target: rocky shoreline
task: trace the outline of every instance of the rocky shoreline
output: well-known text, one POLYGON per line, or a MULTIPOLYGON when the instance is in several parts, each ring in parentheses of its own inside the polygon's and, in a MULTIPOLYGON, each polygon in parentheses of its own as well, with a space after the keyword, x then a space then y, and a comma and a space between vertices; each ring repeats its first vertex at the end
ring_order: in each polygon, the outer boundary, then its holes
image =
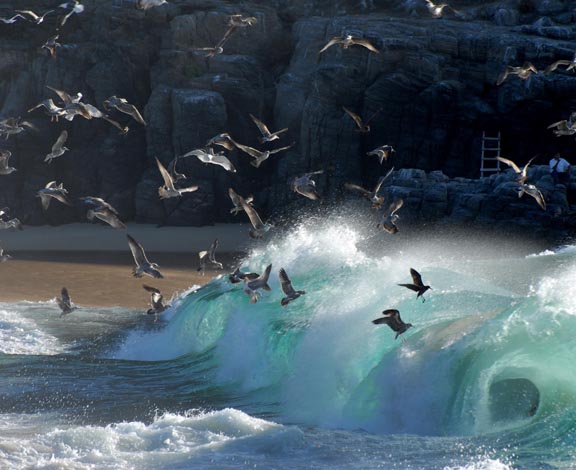
MULTIPOLYGON (((0 149, 10 150, 17 172, 1 177, 0 206, 10 206, 14 215, 28 225, 61 224, 85 220, 85 207, 55 205, 43 213, 35 193, 52 179, 65 184, 73 198, 90 195, 103 197, 120 211, 123 220, 168 225, 202 225, 238 221, 229 214, 228 186, 255 197, 255 205, 265 218, 313 204, 290 191, 290 180, 304 172, 325 169, 317 184, 325 200, 333 203, 348 197, 342 186, 348 181, 371 187, 384 170, 365 153, 382 144, 392 144, 397 151, 387 164, 397 169, 387 189, 406 200, 405 217, 426 221, 514 225, 570 233, 574 224, 566 189, 552 187, 546 166, 535 167, 530 181, 540 186, 550 207, 545 213, 527 195, 518 200, 509 171, 479 180, 482 131, 501 131, 503 155, 521 164, 540 153, 539 164, 545 164, 551 155, 560 151, 569 161, 576 150, 573 137, 555 137, 546 126, 567 117, 576 104, 576 74, 564 71, 523 80, 513 77, 497 87, 496 80, 505 66, 530 61, 541 70, 555 60, 573 58, 576 11, 570 3, 558 0, 452 1, 457 11, 435 20, 417 0, 345 0, 335 1, 281 0, 241 4, 217 0, 180 0, 146 11, 137 10, 130 0, 84 0, 85 12, 73 16, 59 34, 62 46, 53 60, 40 47, 54 32, 56 17, 48 16, 41 26, 22 22, 0 27, 0 119, 20 115, 36 127, 0 142, 0 149), (235 149, 227 155, 239 171, 234 175, 191 159, 183 160, 181 169, 201 189, 178 200, 159 201, 157 189, 161 182, 154 158, 168 164, 174 156, 205 145, 212 136, 227 131, 245 145, 258 146, 257 133, 248 113, 258 116, 277 129, 289 127, 282 143, 297 142, 294 148, 272 157, 258 169, 251 167, 248 157, 235 149), (102 120, 51 123, 40 111, 25 112, 50 95, 46 85, 83 94, 85 101, 98 106, 111 95, 123 96, 143 111, 147 127, 131 122, 127 136, 102 120), (258 22, 252 28, 242 28, 226 44, 225 52, 209 61, 191 49, 215 44, 225 29, 228 16, 236 12, 257 17, 258 22), (332 48, 319 56, 318 51, 330 38, 346 33, 371 39, 382 52, 373 55, 364 50, 332 48), (68 153, 49 165, 42 161, 63 128, 69 130, 68 153), (357 133, 343 106, 366 117, 381 109, 368 135, 357 133)), ((3 17, 16 9, 30 8, 29 1, 13 0, 0 4, 3 17)), ((35 1, 37 10, 54 8, 54 1, 35 1)))

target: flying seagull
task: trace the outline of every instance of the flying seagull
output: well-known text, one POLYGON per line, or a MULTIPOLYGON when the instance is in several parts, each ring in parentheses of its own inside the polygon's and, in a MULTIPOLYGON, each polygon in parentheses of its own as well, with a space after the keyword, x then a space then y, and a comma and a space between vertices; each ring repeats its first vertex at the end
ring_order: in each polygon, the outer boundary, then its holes
POLYGON ((12 154, 9 150, 0 150, 0 175, 8 175, 16 171, 17 171, 17 169, 13 167, 9 166, 9 160, 12 154))
POLYGON ((428 290, 432 288, 428 285, 424 285, 421 275, 414 269, 410 267, 410 272, 413 282, 412 284, 399 284, 397 285, 402 286, 417 292, 417 298, 421 296, 423 304, 425 301, 423 294, 428 290))
POLYGON ((6 140, 12 135, 18 134, 26 130, 25 128, 36 130, 38 129, 34 125, 27 121, 22 120, 20 117, 10 117, 0 121, 0 135, 4 135, 6 140))
POLYGON ((533 64, 529 62, 525 62, 522 66, 507 66, 504 70, 500 75, 497 81, 497 85, 501 85, 505 81, 509 75, 516 75, 520 78, 525 80, 531 77, 532 74, 538 74, 538 70, 533 64))
POLYGON ((25 17, 20 14, 17 14, 9 18, 0 17, 0 21, 6 24, 12 24, 16 22, 18 18, 24 19, 25 21, 25 17))
POLYGON ((414 325, 408 323, 404 323, 401 318, 398 310, 394 309, 387 309, 382 312, 383 316, 372 321, 372 323, 377 325, 382 324, 387 324, 396 334, 395 339, 396 339, 414 325))
POLYGON ((379 50, 368 40, 356 37, 350 34, 348 34, 342 37, 334 37, 319 51, 319 55, 334 45, 338 44, 342 45, 343 49, 347 49, 354 45, 362 46, 370 51, 375 53, 379 53, 379 50))
POLYGON ((160 267, 155 263, 150 263, 145 254, 143 247, 131 236, 127 234, 128 243, 136 265, 133 271, 133 276, 140 278, 145 274, 155 278, 163 278, 163 277, 158 268, 160 267))
POLYGON ((520 184, 517 190, 519 198, 526 194, 527 194, 534 198, 540 207, 546 212, 546 203, 543 195, 539 189, 535 185, 531 184, 520 184))
POLYGON ((383 211, 382 216, 380 221, 377 225, 377 228, 381 228, 385 231, 389 233, 394 234, 398 232, 398 228, 396 222, 399 217, 396 213, 403 205, 403 199, 399 199, 394 201, 389 205, 387 209, 383 211))
POLYGON ((257 17, 245 17, 240 14, 234 14, 229 16, 228 23, 228 28, 225 33, 221 41, 222 43, 228 40, 231 35, 235 32, 237 28, 244 28, 252 26, 257 23, 257 17))
POLYGON ((576 133, 576 112, 572 112, 568 120, 563 120, 553 123, 546 128, 550 129, 554 128, 553 132, 557 136, 567 136, 572 135, 576 133))
POLYGON ((155 321, 159 320, 158 319, 158 314, 162 313, 166 310, 172 306, 168 304, 165 304, 163 295, 162 295, 160 290, 154 287, 150 286, 144 284, 142 287, 151 294, 151 298, 150 303, 152 308, 147 311, 147 315, 155 315, 155 321))
POLYGON ((294 289, 290 279, 287 274, 283 267, 279 271, 279 278, 281 282, 281 286, 283 291, 287 296, 281 299, 281 306, 287 306, 291 301, 296 299, 302 295, 306 294, 306 292, 302 290, 297 291, 294 289))
POLYGON ((13 218, 11 219, 6 221, 4 220, 0 220, 0 229, 6 229, 23 230, 23 226, 18 218, 13 218))
POLYGON ((426 0, 426 5, 427 7, 429 12, 436 18, 441 18, 443 13, 443 10, 448 7, 448 8, 452 8, 446 3, 436 4, 434 3, 430 0, 426 0))
POLYGON ((198 190, 198 185, 194 185, 186 188, 182 188, 176 189, 171 175, 161 163, 157 157, 156 162, 164 182, 164 185, 159 187, 158 192, 160 199, 167 199, 173 197, 178 197, 182 196, 182 193, 189 192, 193 192, 198 190))
POLYGON ((203 149, 196 149, 189 152, 185 154, 180 156, 180 158, 183 158, 191 156, 195 156, 204 163, 209 164, 219 165, 229 172, 236 173, 236 169, 230 160, 221 153, 214 153, 214 150, 210 147, 203 149))
POLYGON ((51 181, 42 189, 37 192, 37 196, 40 197, 43 209, 46 210, 48 209, 51 199, 53 198, 69 206, 73 205, 67 200, 68 191, 63 187, 63 183, 57 185, 56 181, 51 181))
POLYGON ((58 8, 66 9, 70 9, 70 11, 64 15, 60 21, 60 27, 62 27, 73 14, 78 14, 84 12, 84 6, 77 0, 70 0, 70 1, 60 4, 58 8))
POLYGON ((249 115, 258 128, 263 137, 259 138, 261 143, 271 142, 271 141, 279 139, 279 135, 287 131, 289 129, 287 128, 282 129, 273 133, 271 133, 267 126, 260 120, 253 115, 251 114, 249 115))
POLYGON ((320 199, 320 197, 316 190, 316 185, 315 181, 311 179, 311 176, 323 173, 323 169, 315 172, 307 173, 304 175, 299 177, 295 177, 291 185, 293 191, 312 200, 316 200, 320 199))
POLYGON ((46 49, 49 53, 52 58, 56 58, 56 49, 62 45, 56 41, 59 39, 59 34, 56 35, 48 39, 41 47, 41 49, 46 49))
POLYGON ((522 185, 525 183, 528 178, 527 174, 527 170, 529 166, 536 156, 531 158, 521 170, 513 161, 499 156, 495 158, 501 162, 504 163, 512 168, 517 175, 516 181, 522 185))
POLYGON ((46 12, 42 15, 40 16, 33 12, 34 11, 27 10, 21 11, 23 10, 15 10, 15 12, 24 15, 26 15, 26 19, 36 24, 41 24, 49 13, 51 13, 55 10, 50 10, 46 12))
MULTIPOLYGON (((228 193, 231 200, 234 206, 230 211, 231 214, 236 215, 240 212, 244 210, 242 205, 241 198, 232 188, 229 188, 228 193)), ((253 196, 248 196, 247 198, 243 198, 245 202, 251 206, 253 201, 253 196)))
POLYGON ((47 154, 43 162, 51 163, 52 160, 63 155, 69 149, 64 145, 68 137, 68 133, 67 130, 63 130, 57 140, 54 144, 51 149, 51 153, 47 154))
POLYGON ((258 273, 253 273, 249 272, 247 273, 240 271, 240 268, 236 268, 234 272, 230 274, 229 275, 229 281, 232 283, 239 283, 248 280, 248 281, 256 279, 260 276, 258 273))
POLYGON ((165 0, 137 0, 137 9, 146 10, 150 9, 151 8, 163 5, 169 3, 165 0))
POLYGON ((103 221, 116 229, 125 229, 126 227, 124 223, 119 219, 119 215, 115 208, 101 198, 93 197, 84 197, 79 199, 86 204, 93 206, 94 208, 87 211, 86 217, 92 221, 95 217, 103 221))
POLYGON ((28 114, 38 108, 43 107, 45 108, 47 114, 51 117, 51 121, 55 121, 58 122, 59 117, 63 117, 66 113, 65 109, 57 106, 51 98, 44 100, 35 106, 27 110, 28 114))
POLYGON ((349 183, 345 183, 345 188, 356 192, 371 202, 371 207, 374 209, 381 209, 385 201, 385 196, 379 196, 380 189, 383 183, 390 175, 394 170, 393 166, 384 177, 379 178, 378 182, 373 191, 369 191, 358 185, 353 184, 349 183))
POLYGON ((388 157, 392 154, 390 153, 395 153, 396 151, 392 146, 388 145, 383 145, 369 152, 367 152, 367 155, 373 155, 377 157, 379 161, 380 165, 381 164, 386 160, 387 162, 388 157))
POLYGON ((261 151, 254 148, 246 145, 240 144, 236 142, 235 144, 238 148, 246 153, 256 160, 250 162, 251 165, 257 168, 266 160, 272 155, 279 152, 289 149, 295 145, 294 141, 290 145, 283 147, 270 150, 261 151))
POLYGON ((229 36, 228 32, 226 32, 219 42, 214 46, 202 47, 198 47, 192 48, 193 51, 206 52, 205 57, 207 59, 209 59, 224 52, 224 43, 228 40, 229 36))
POLYGON ((61 310, 60 317, 64 316, 68 314, 77 309, 77 307, 72 304, 70 296, 66 287, 63 287, 61 291, 61 297, 57 297, 56 300, 61 310))
POLYGON ((369 123, 381 112, 381 108, 376 111, 367 121, 363 121, 361 117, 357 114, 351 111, 345 107, 343 107, 344 111, 352 118, 358 128, 357 131, 362 133, 366 133, 370 132, 370 127, 369 123))
POLYGON ((210 147, 213 145, 218 145, 223 147, 229 150, 233 150, 235 147, 235 143, 229 133, 221 133, 212 138, 208 140, 205 147, 210 147))
POLYGON ((571 60, 558 60, 549 65, 542 74, 547 75, 553 72, 560 66, 566 66, 566 71, 576 71, 576 53, 571 60))
POLYGON ((146 126, 146 122, 136 107, 123 98, 119 98, 114 95, 109 98, 103 102, 104 109, 108 110, 114 108, 121 112, 130 116, 136 121, 142 125, 146 126))
POLYGON ((256 211, 245 199, 238 195, 240 199, 241 206, 248 216, 253 227, 249 231, 250 238, 259 239, 263 237, 265 232, 269 231, 271 225, 263 223, 260 217, 256 211))
POLYGON ((215 252, 217 248, 219 243, 218 239, 215 239, 211 245, 208 251, 201 251, 198 253, 200 260, 200 265, 197 269, 197 271, 204 275, 207 261, 214 265, 218 267, 219 269, 223 269, 223 264, 215 260, 215 252))
POLYGON ((271 290, 268 282, 272 267, 272 263, 266 267, 264 272, 257 278, 251 280, 247 278, 244 279, 244 285, 243 292, 251 296, 250 303, 256 303, 258 300, 261 294, 257 289, 262 289, 267 291, 271 290))
POLYGON ((0 262, 5 262, 8 260, 12 258, 12 256, 4 253, 4 250, 1 246, 0 249, 0 262))

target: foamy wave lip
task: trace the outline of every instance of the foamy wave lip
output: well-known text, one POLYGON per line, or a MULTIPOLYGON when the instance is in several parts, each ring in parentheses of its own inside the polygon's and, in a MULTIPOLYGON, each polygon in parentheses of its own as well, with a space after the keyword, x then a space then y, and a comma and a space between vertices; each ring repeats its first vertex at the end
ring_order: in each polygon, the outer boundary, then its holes
POLYGON ((0 353, 9 354, 34 355, 53 355, 62 353, 65 349, 56 338, 38 329, 37 325, 33 321, 8 310, 0 309, 0 353))
POLYGON ((444 470, 512 470, 514 468, 498 460, 488 459, 483 459, 481 461, 462 466, 452 467, 444 467, 444 470))
POLYGON ((118 469, 167 468, 185 461, 193 465, 196 457, 200 465, 208 463, 203 460, 204 453, 216 450, 219 455, 257 450, 268 452, 277 452, 279 447, 301 440, 302 432, 295 428, 256 418, 233 408, 210 412, 194 412, 181 415, 168 413, 158 417, 151 423, 133 422, 119 423, 106 426, 80 426, 40 433, 30 440, 17 439, 13 441, 4 437, 0 447, 0 468, 23 469, 31 468, 86 469, 101 468, 118 469))
POLYGON ((559 254, 569 254, 576 253, 576 245, 566 245, 558 248, 554 250, 547 249, 539 253, 531 254, 526 256, 526 258, 531 258, 547 256, 551 256, 559 254))

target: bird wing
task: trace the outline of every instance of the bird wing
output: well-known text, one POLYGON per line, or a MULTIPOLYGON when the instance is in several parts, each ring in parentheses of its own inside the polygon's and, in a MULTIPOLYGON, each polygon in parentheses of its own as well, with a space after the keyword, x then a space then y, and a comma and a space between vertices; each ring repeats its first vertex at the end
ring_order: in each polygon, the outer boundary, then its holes
POLYGON ((524 70, 529 70, 536 74, 538 73, 538 71, 536 67, 531 63, 530 62, 526 62, 523 66, 522 68, 526 69, 524 70))
POLYGON ((164 182, 164 185, 170 190, 174 190, 174 184, 172 178, 170 174, 162 164, 159 160, 160 159, 156 158, 157 165, 158 167, 164 182))
POLYGON ((384 181, 391 175, 394 170, 394 167, 392 167, 387 173, 387 174, 380 178, 374 190, 374 196, 377 196, 379 192, 384 181))
POLYGON ((93 211, 93 215, 112 226, 113 228, 122 229, 126 228, 125 224, 119 219, 116 213, 106 207, 103 206, 93 211))
POLYGON ((535 186, 534 185, 530 185, 529 190, 525 192, 535 199, 539 206, 545 211, 546 209, 546 203, 543 195, 539 189, 535 186))
POLYGON ((72 205, 68 200, 66 196, 67 191, 63 190, 62 192, 54 192, 48 195, 56 199, 62 203, 67 205, 72 206, 72 205))
POLYGON ((403 199, 399 199, 394 201, 393 201, 388 208, 387 213, 388 217, 392 215, 400 209, 403 205, 403 199))
POLYGON ((527 170, 529 166, 536 157, 538 155, 536 155, 533 157, 526 163, 521 172, 522 177, 526 178, 527 172, 527 170))
POLYGON ((509 74, 511 69, 508 65, 501 73, 499 76, 496 84, 499 85, 500 85, 505 81, 509 74))
POLYGON ((239 195, 231 188, 229 188, 228 193, 229 196, 235 207, 241 207, 242 205, 242 203, 239 195))
POLYGON ((236 170, 234 166, 230 160, 225 156, 221 154, 216 154, 212 156, 211 161, 213 163, 221 166, 228 171, 236 174, 236 170))
POLYGON ((400 286, 405 287, 416 292, 418 292, 420 291, 420 287, 414 284, 397 284, 400 286))
POLYGON ((71 307, 71 299, 68 291, 66 287, 63 287, 61 291, 61 299, 63 304, 69 308, 71 307))
POLYGON ((497 157, 496 157, 499 161, 506 164, 512 168, 516 173, 520 174, 521 172, 520 168, 512 161, 508 159, 499 156, 497 157))
POLYGON ((16 13, 20 13, 22 14, 29 15, 29 16, 36 21, 40 18, 37 14, 32 11, 28 10, 15 10, 16 13))
POLYGON ((121 112, 131 116, 135 120, 142 125, 146 125, 146 121, 144 119, 141 114, 135 106, 129 103, 120 103, 116 108, 121 112))
POLYGON ((241 203, 242 207, 248 216, 252 225, 255 230, 260 230, 264 228, 264 225, 261 219, 255 209, 250 205, 241 197, 241 203))
POLYGON ((50 200, 51 200, 50 196, 44 193, 40 192, 38 194, 40 197, 42 206, 44 210, 47 210, 50 204, 50 200))
POLYGON ((270 132, 267 126, 260 120, 253 115, 249 114, 251 118, 258 128, 261 133, 264 137, 270 136, 270 132))
POLYGON ((12 154, 9 150, 0 150, 0 167, 5 168, 9 167, 9 160, 12 154))
POLYGON ((368 49, 373 52, 378 53, 380 51, 367 40, 363 39, 353 39, 353 43, 357 45, 362 46, 368 49))
POLYGON ((567 120, 563 120, 556 122, 548 126, 547 129, 550 129, 556 127, 563 128, 561 129, 567 130, 568 128, 568 124, 567 120))
POLYGON ((160 294, 161 292, 160 290, 154 287, 143 284, 142 286, 144 289, 145 290, 151 293, 160 294))
POLYGON ((59 136, 57 140, 52 147, 52 152, 62 149, 62 148, 68 137, 68 133, 67 130, 63 130, 59 136))
POLYGON ((238 148, 251 156, 255 158, 260 158, 263 154, 264 153, 252 147, 235 142, 235 144, 238 148))
POLYGON ((567 60, 558 60, 549 65, 544 71, 543 74, 546 75, 556 70, 560 65, 564 65, 568 66, 572 64, 574 62, 567 60))
POLYGON ((369 199, 372 197, 372 193, 364 188, 361 187, 361 186, 349 183, 345 183, 344 186, 346 189, 358 192, 363 196, 369 198, 369 199))
POLYGON ((109 210, 118 215, 118 213, 114 207, 101 198, 88 196, 86 197, 80 198, 81 201, 87 204, 94 205, 92 206, 99 207, 103 207, 109 210))
POLYGON ((325 51, 332 46, 336 44, 342 43, 344 42, 342 38, 334 37, 336 38, 331 39, 319 52, 319 54, 325 51))
POLYGON ((343 107, 344 111, 351 117, 359 128, 362 128, 364 124, 360 116, 351 111, 345 107, 343 107))
POLYGON ((212 243, 209 249, 209 258, 211 261, 215 261, 215 252, 219 244, 219 240, 217 239, 215 239, 212 243))
POLYGON ((73 100, 71 96, 66 92, 52 87, 48 85, 45 86, 56 93, 63 102, 66 105, 73 104, 73 100))
POLYGON ((295 144, 295 142, 293 142, 289 145, 284 147, 274 149, 269 151, 270 155, 292 148, 295 144))
POLYGON ((415 269, 411 268, 410 269, 410 273, 414 284, 417 286, 423 287, 424 286, 421 275, 415 269))
POLYGON ((284 293, 288 296, 292 295, 296 292, 295 291, 289 278, 283 267, 279 271, 279 278, 281 282, 281 287, 284 293))
POLYGON ((150 264, 146 256, 143 248, 131 235, 127 234, 128 244, 133 256, 134 260, 138 266, 143 266, 141 265, 150 264))

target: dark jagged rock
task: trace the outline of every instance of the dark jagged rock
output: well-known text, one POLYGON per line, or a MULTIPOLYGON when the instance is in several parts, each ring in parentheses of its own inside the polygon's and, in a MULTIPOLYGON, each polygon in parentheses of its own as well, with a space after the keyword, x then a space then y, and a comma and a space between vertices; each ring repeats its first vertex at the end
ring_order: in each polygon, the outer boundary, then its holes
MULTIPOLYGON (((558 150, 571 160, 575 147, 573 137, 556 137, 545 127, 568 116, 576 106, 576 75, 561 68, 549 75, 536 74, 526 81, 511 75, 500 87, 495 84, 504 67, 531 61, 540 71, 557 59, 572 59, 576 12, 570 2, 555 0, 454 0, 441 19, 434 19, 421 0, 257 0, 239 5, 221 0, 173 0, 166 5, 140 12, 130 0, 84 0, 85 12, 72 16, 60 32, 58 54, 53 60, 40 47, 55 31, 58 14, 49 15, 42 25, 20 22, 0 28, 0 118, 23 116, 36 127, 0 142, 0 148, 12 150, 16 173, 0 177, 0 206, 9 205, 25 224, 54 224, 85 220, 85 207, 53 207, 43 213, 34 194, 50 180, 63 181, 74 201, 84 195, 101 196, 118 207, 123 219, 161 224, 196 225, 235 220, 229 213, 228 186, 245 195, 253 193, 264 217, 303 206, 316 207, 292 193, 289 182, 306 171, 325 170, 316 180, 326 204, 346 199, 342 184, 349 181, 372 187, 384 169, 367 152, 383 144, 392 144, 397 151, 384 166, 402 169, 394 178, 393 190, 404 197, 415 221, 510 221, 521 224, 533 217, 543 228, 569 222, 570 201, 553 184, 544 166, 537 179, 550 203, 550 210, 541 214, 527 195, 518 202, 507 173, 478 181, 482 131, 502 132, 502 154, 522 164, 538 153, 542 164, 558 150), (159 201, 157 191, 161 181, 154 158, 167 164, 176 156, 204 145, 209 138, 226 130, 240 143, 264 149, 297 142, 293 149, 272 156, 258 170, 249 165, 252 158, 237 150, 226 153, 239 171, 234 175, 190 157, 179 162, 179 170, 188 176, 187 184, 198 184, 201 189, 176 200, 159 201), (50 122, 41 110, 25 112, 45 98, 57 98, 45 85, 83 94, 83 101, 99 107, 111 94, 124 97, 141 109, 148 124, 145 128, 124 114, 110 110, 110 117, 131 128, 126 136, 102 119, 50 122), (257 17, 257 24, 236 30, 224 46, 224 53, 209 59, 198 48, 216 45, 227 29, 228 16, 237 13, 257 17), (332 37, 351 34, 367 38, 381 51, 378 55, 356 46, 346 49, 336 45, 319 55, 319 51, 332 37), (261 145, 249 112, 263 119, 273 129, 290 128, 280 141, 261 145), (69 130, 68 153, 47 166, 42 160, 63 128, 69 130), (344 106, 371 121, 371 133, 358 133, 344 106)), ((26 0, 7 0, 0 5, 0 15, 31 6, 26 0)), ((58 1, 38 0, 33 7, 39 11, 56 8, 58 1)))

